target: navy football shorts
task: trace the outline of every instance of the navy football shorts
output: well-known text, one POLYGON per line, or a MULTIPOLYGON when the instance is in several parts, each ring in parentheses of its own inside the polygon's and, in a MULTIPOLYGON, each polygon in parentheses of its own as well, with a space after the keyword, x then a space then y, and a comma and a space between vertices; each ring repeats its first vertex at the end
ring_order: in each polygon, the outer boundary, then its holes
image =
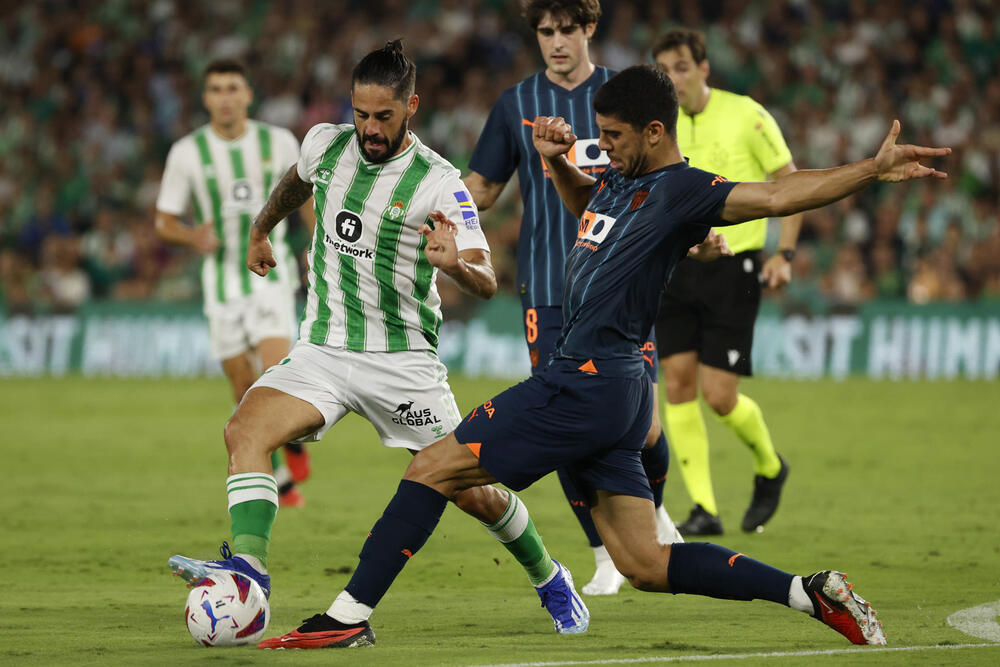
MULTIPOLYGON (((524 309, 523 322, 526 342, 528 347, 532 376, 544 369, 555 348, 561 334, 562 324, 562 307, 536 307, 524 309)), ((657 383, 657 346, 654 330, 650 331, 649 336, 641 348, 647 374, 651 382, 657 383)))
POLYGON ((583 490, 593 491, 598 489, 649 499, 653 497, 639 456, 650 425, 654 389, 645 375, 626 377, 601 374, 602 366, 614 374, 610 364, 595 360, 596 374, 579 370, 580 361, 555 360, 530 378, 508 389, 470 412, 455 431, 456 438, 478 456, 482 467, 510 489, 521 490, 557 468, 565 468, 583 490))

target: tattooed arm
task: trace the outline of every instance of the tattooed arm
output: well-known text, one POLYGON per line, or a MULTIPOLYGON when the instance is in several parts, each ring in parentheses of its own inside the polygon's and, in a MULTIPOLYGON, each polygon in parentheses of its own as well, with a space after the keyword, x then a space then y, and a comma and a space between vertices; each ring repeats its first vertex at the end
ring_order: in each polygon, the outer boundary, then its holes
POLYGON ((297 167, 292 165, 274 189, 265 205, 257 216, 250 232, 250 240, 246 260, 248 268, 259 275, 266 276, 270 269, 276 266, 272 247, 267 234, 282 220, 309 200, 312 195, 312 185, 300 179, 297 173, 297 167))

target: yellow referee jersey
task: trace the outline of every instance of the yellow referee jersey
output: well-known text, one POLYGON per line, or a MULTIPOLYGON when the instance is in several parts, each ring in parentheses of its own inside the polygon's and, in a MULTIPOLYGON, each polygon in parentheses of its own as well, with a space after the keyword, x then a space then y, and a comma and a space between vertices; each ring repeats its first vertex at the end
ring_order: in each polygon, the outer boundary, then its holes
MULTIPOLYGON (((692 116, 679 109, 677 128, 677 139, 682 155, 688 159, 691 166, 722 175, 731 181, 764 181, 770 175, 793 160, 775 119, 761 105, 751 98, 711 87, 707 104, 701 112, 692 116)), ((758 219, 716 230, 725 235, 729 246, 734 253, 763 248, 766 236, 766 219, 758 219)))

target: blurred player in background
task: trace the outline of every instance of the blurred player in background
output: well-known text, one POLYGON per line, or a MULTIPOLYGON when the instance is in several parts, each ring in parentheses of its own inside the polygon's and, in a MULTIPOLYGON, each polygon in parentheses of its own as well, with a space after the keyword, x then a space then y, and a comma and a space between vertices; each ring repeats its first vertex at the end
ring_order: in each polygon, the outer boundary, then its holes
MULTIPOLYGON (((316 230, 309 256, 309 292, 299 340, 287 358, 267 371, 249 390, 224 431, 230 461, 227 485, 234 546, 223 543, 221 561, 202 561, 175 555, 168 561, 172 569, 191 583, 218 569, 233 570, 255 579, 268 594, 267 554, 279 496, 267 457, 285 442, 320 438, 350 411, 371 421, 385 446, 418 451, 455 429, 461 418, 436 350, 442 317, 435 279, 439 268, 475 297, 490 299, 497 289, 488 246, 480 226, 477 211, 456 169, 407 130, 420 100, 414 93, 416 70, 396 40, 364 57, 353 70, 351 92, 355 124, 313 126, 305 138, 298 163, 287 170, 253 225, 246 264, 262 277, 291 264, 291 257, 275 251, 267 236, 285 216, 315 196, 316 230)), ((560 634, 586 631, 590 614, 574 589, 570 572, 549 556, 522 502, 512 493, 490 486, 457 495, 454 502, 481 521, 523 566, 560 634)), ((338 634, 339 624, 326 614, 317 615, 281 648, 308 648, 365 640, 338 634)), ((330 610, 357 609, 358 601, 344 592, 330 610)))
MULTIPOLYGON (((725 236, 734 255, 711 263, 681 260, 664 292, 656 325, 656 334, 667 399, 663 418, 688 491, 695 504, 687 520, 677 527, 686 536, 719 535, 724 532, 711 482, 707 433, 698 398, 698 388, 709 406, 752 452, 755 475, 752 500, 742 520, 743 531, 759 530, 775 513, 790 466, 777 454, 757 402, 738 391, 740 376, 750 376, 753 330, 760 303, 762 281, 772 288, 787 285, 802 219, 799 213, 784 218, 777 252, 761 266, 761 251, 766 239, 767 219, 761 218, 725 228, 725 236)), ((703 34, 684 29, 670 32, 656 42, 651 55, 675 85, 681 112, 677 124, 677 143, 691 165, 738 181, 760 181, 793 173, 796 169, 777 123, 754 99, 707 86, 709 67, 703 34)))
MULTIPOLYGON (((823 206, 875 183, 947 176, 918 160, 948 155, 951 149, 896 144, 901 125, 895 121, 875 157, 836 168, 792 173, 772 182, 735 182, 687 165, 676 143, 677 98, 670 79, 652 65, 629 67, 601 86, 593 97, 602 148, 608 152, 610 168, 595 179, 566 157, 578 140, 563 118, 534 118, 534 145, 544 159, 563 202, 582 221, 580 235, 567 258, 563 305, 566 317, 559 343, 546 369, 475 408, 453 433, 416 454, 387 508, 366 537, 358 565, 344 589, 358 602, 328 611, 340 625, 341 646, 366 645, 375 639, 368 619, 395 579, 436 527, 449 499, 459 492, 498 480, 511 489, 522 490, 558 467, 565 467, 597 501, 590 504, 593 518, 617 567, 639 590, 701 595, 730 600, 767 600, 811 615, 856 644, 886 644, 886 637, 871 605, 855 592, 842 573, 828 569, 801 577, 705 541, 665 544, 657 541, 652 494, 639 456, 654 396, 639 348, 657 314, 661 289, 680 260, 689 253, 706 261, 730 252, 713 227, 823 206), (366 638, 365 644, 347 642, 350 637, 366 638)), ((851 517, 831 517, 823 535, 849 541, 851 517)), ((303 628, 282 637, 263 641, 259 648, 277 648, 303 628)))
MULTIPOLYGON (((524 6, 524 15, 534 31, 546 68, 504 92, 493 108, 470 160, 470 174, 464 179, 480 211, 492 206, 516 169, 524 208, 517 251, 517 283, 524 313, 524 325, 533 376, 545 368, 557 342, 563 325, 562 301, 565 259, 577 236, 578 220, 564 207, 532 142, 531 120, 536 116, 563 116, 572 124, 579 138, 568 157, 587 174, 598 175, 608 167, 608 157, 598 146, 598 131, 592 107, 594 91, 615 73, 591 62, 588 48, 602 10, 597 0, 530 0, 524 6)), ((587 595, 616 594, 625 579, 615 568, 591 519, 587 499, 563 469, 556 474, 594 552, 596 570, 592 580, 580 590, 587 595)), ((681 539, 661 502, 669 461, 667 442, 655 407, 642 458, 653 491, 660 539, 666 544, 681 539)), ((641 346, 651 381, 656 384, 656 344, 652 334, 641 346)))
MULTIPOLYGON (((209 64, 205 69, 203 101, 211 122, 174 143, 169 152, 156 205, 156 230, 159 237, 169 243, 187 246, 203 255, 202 284, 204 311, 209 323, 211 355, 220 361, 237 404, 262 371, 287 356, 296 325, 295 294, 299 284, 297 265, 285 240, 284 228, 275 232, 272 240, 283 266, 265 278, 252 274, 245 262, 252 219, 261 210, 278 178, 298 160, 298 142, 289 130, 247 118, 253 95, 244 66, 236 61, 220 59, 209 64), (180 219, 191 207, 196 225, 187 225, 180 219)), ((300 444, 287 446, 288 467, 279 450, 271 456, 282 505, 301 506, 305 500, 294 484, 309 475, 308 455, 300 444)), ((299 210, 310 231, 316 220, 308 201, 299 210)))

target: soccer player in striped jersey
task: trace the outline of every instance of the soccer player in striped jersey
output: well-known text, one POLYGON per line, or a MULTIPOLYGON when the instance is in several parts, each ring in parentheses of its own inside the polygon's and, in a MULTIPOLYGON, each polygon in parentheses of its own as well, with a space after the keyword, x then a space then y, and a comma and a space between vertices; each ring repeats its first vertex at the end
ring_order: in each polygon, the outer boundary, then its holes
MULTIPOLYGON (((676 143, 677 97, 669 77, 651 65, 629 67, 601 86, 593 100, 602 144, 612 167, 595 179, 565 157, 578 138, 563 118, 534 118, 534 145, 545 160, 561 198, 579 219, 577 239, 566 261, 563 306, 566 315, 558 347, 546 369, 473 409, 454 432, 416 454, 387 508, 366 537, 358 565, 345 588, 360 601, 335 611, 343 646, 355 646, 348 639, 370 635, 369 614, 436 527, 450 497, 459 491, 498 481, 516 491, 527 487, 558 467, 564 467, 598 499, 590 509, 614 562, 635 588, 654 593, 693 594, 728 600, 767 600, 810 615, 857 644, 886 644, 886 636, 872 606, 850 586, 843 573, 828 569, 801 577, 706 541, 663 544, 657 540, 652 494, 639 457, 654 397, 639 347, 656 317, 662 286, 683 256, 693 255, 704 261, 732 253, 712 227, 821 207, 876 183, 947 176, 919 161, 950 154, 950 149, 896 144, 901 128, 896 120, 875 157, 836 168, 794 172, 771 182, 734 182, 688 165, 676 143)), ((850 518, 833 515, 815 533, 828 544, 851 539, 850 518)), ((647 624, 655 638, 670 634, 669 622, 647 624)), ((259 647, 276 649, 281 643, 266 639, 259 647)))
MULTIPOLYGON (((494 106, 470 160, 470 172, 465 181, 480 211, 492 206, 516 169, 524 208, 517 253, 517 284, 524 311, 524 328, 533 375, 543 370, 556 345, 563 323, 562 303, 565 259, 576 239, 577 221, 565 207, 552 184, 548 171, 532 143, 531 119, 537 116, 565 116, 575 129, 578 139, 567 157, 585 173, 597 176, 607 168, 609 158, 598 146, 598 129, 591 104, 595 90, 615 73, 604 67, 595 66, 589 56, 589 43, 601 14, 599 0, 532 0, 525 5, 524 14, 535 33, 546 68, 504 92, 494 106)), ((604 595, 617 593, 625 579, 614 567, 590 516, 589 500, 563 469, 556 474, 595 555, 595 575, 581 590, 584 594, 604 595)), ((669 461, 667 442, 655 406, 642 458, 654 493, 659 537, 666 543, 682 539, 661 502, 669 461)), ((657 383, 656 343, 651 331, 641 347, 651 381, 657 383)))
MULTIPOLYGON (((245 265, 251 222, 263 205, 281 174, 298 159, 298 142, 289 130, 247 118, 253 95, 243 64, 222 58, 209 64, 205 69, 203 99, 211 121, 174 143, 168 154, 157 203, 155 224, 158 237, 170 243, 187 246, 203 255, 202 280, 204 311, 209 323, 211 355, 220 361, 237 404, 263 370, 286 357, 295 331, 295 293, 300 282, 296 265, 286 241, 283 227, 272 237, 284 267, 265 278, 253 274, 245 265), (180 218, 191 208, 196 225, 185 224, 180 218)), ((308 477, 308 457, 300 444, 287 446, 288 459, 298 465, 286 467, 280 450, 272 456, 282 504, 297 507, 305 502, 294 482, 308 477)), ((307 204, 300 211, 307 225, 313 225, 314 216, 307 204)))
MULTIPOLYGON (((350 411, 370 420, 385 446, 404 448, 414 453, 443 437, 457 426, 461 417, 436 352, 442 318, 435 277, 441 269, 469 293, 488 300, 496 292, 496 279, 476 209, 456 169, 407 130, 420 100, 414 93, 416 67, 403 54, 399 40, 365 56, 353 70, 351 93, 355 124, 318 124, 305 137, 297 164, 287 170, 253 225, 246 264, 264 278, 285 263, 267 238, 279 221, 313 196, 317 223, 309 255, 309 290, 299 339, 287 358, 267 371, 250 389, 224 431, 230 464, 227 488, 234 546, 223 543, 222 561, 202 561, 176 555, 168 561, 175 573, 194 583, 214 569, 236 570, 257 580, 268 593, 267 553, 277 506, 276 486, 267 456, 286 441, 318 439, 350 411)), ((482 522, 524 568, 560 633, 583 633, 588 627, 589 613, 576 592, 569 571, 549 556, 524 506, 514 494, 491 486, 456 494, 455 504, 482 522)), ((296 631, 276 640, 280 648, 314 648, 340 643, 339 623, 328 614, 318 614, 296 631)), ((329 610, 364 609, 364 603, 343 592, 329 610)), ((349 642, 374 642, 374 634, 348 637, 349 642)))

